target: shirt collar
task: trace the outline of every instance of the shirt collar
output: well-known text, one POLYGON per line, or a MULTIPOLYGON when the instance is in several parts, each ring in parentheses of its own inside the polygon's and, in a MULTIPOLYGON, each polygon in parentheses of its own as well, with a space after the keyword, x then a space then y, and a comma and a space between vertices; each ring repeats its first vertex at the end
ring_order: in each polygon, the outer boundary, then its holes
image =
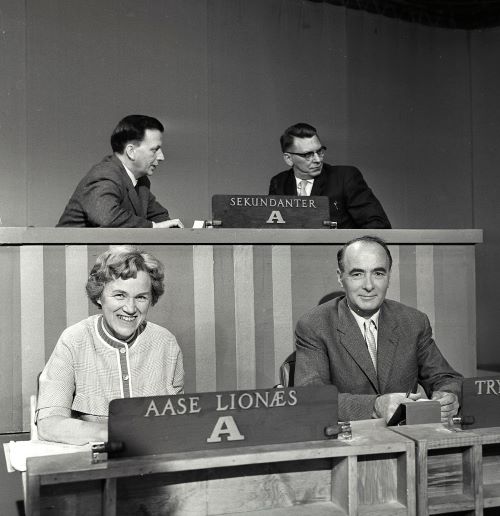
POLYGON ((380 313, 380 309, 376 312, 368 319, 365 318, 359 315, 351 309, 349 305, 348 306, 350 311, 354 317, 363 335, 364 335, 365 329, 365 322, 371 320, 374 322, 376 330, 378 331, 378 322, 380 313))
POLYGON ((297 188, 301 182, 304 181, 309 182, 307 183, 313 184, 314 182, 314 178, 308 179, 301 179, 296 176, 293 177, 295 177, 297 188))
POLYGON ((97 329, 100 336, 106 343, 115 348, 119 348, 124 346, 132 346, 132 345, 140 334, 143 332, 146 326, 146 321, 144 321, 134 333, 126 340, 119 339, 112 335, 108 329, 105 321, 103 316, 101 314, 97 321, 97 329))
POLYGON ((130 170, 122 163, 124 167, 127 174, 133 183, 134 189, 137 184, 138 181, 130 170))

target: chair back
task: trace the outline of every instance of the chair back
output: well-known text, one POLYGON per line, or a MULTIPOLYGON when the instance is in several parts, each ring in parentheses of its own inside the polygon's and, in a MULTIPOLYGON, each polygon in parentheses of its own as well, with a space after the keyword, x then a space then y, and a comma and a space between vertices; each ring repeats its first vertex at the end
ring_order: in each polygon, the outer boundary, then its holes
POLYGON ((41 371, 37 376, 37 393, 30 396, 30 440, 38 440, 38 431, 36 421, 36 413, 37 403, 39 388, 39 382, 41 371))
POLYGON ((280 384, 285 387, 289 387, 294 386, 295 363, 296 359, 296 353, 295 351, 289 355, 285 360, 280 367, 279 373, 280 379, 280 384))
POLYGON ((37 399, 37 395, 31 395, 30 398, 30 440, 38 440, 38 434, 36 422, 36 411, 37 399))

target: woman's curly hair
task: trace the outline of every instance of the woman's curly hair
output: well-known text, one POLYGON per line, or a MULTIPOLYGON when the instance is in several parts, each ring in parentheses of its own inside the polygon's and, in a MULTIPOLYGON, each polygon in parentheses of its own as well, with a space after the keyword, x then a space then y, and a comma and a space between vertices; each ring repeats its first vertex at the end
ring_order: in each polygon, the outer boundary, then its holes
POLYGON ((109 250, 103 253, 97 258, 96 262, 91 271, 86 286, 86 291, 89 298, 96 306, 100 307, 99 300, 106 284, 119 278, 124 279, 135 278, 139 270, 147 273, 151 280, 151 285, 152 305, 155 305, 158 300, 164 292, 164 268, 162 263, 152 255, 129 245, 123 245, 121 246, 114 246, 109 250))

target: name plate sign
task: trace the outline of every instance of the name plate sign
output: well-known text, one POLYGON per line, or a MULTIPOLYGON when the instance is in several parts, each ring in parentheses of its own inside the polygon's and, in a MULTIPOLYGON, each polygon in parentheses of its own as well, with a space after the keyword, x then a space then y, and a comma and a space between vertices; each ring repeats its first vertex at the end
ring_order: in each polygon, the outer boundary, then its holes
POLYGON ((279 196, 257 195, 213 195, 212 200, 212 215, 214 223, 218 221, 223 228, 302 228, 315 229, 329 227, 329 199, 325 196, 279 196))
POLYGON ((121 452, 113 452, 113 456, 124 457, 199 450, 212 450, 245 446, 322 440, 334 436, 337 427, 338 393, 334 385, 322 386, 284 388, 278 389, 235 391, 120 399, 112 400, 109 406, 108 439, 109 443, 124 443, 121 452))
POLYGON ((500 426, 500 376, 495 377, 483 377, 464 379, 462 386, 462 394, 461 413, 462 425, 467 429, 500 426))

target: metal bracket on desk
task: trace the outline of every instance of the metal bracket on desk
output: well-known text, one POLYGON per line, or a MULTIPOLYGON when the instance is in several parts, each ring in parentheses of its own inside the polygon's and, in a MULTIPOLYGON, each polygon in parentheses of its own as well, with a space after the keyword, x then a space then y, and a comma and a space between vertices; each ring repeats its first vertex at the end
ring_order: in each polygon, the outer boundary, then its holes
POLYGON ((205 227, 207 228, 222 227, 222 222, 221 220, 217 220, 213 219, 215 220, 206 220, 205 223, 205 227))
POLYGON ((123 443, 119 442, 97 442, 91 444, 91 463, 94 464, 107 461, 109 452, 118 452, 124 449, 123 443))
POLYGON ((352 440, 352 431, 350 422, 345 422, 339 421, 337 425, 333 425, 325 427, 324 432, 326 437, 331 438, 329 439, 336 438, 342 440, 352 440))
POLYGON ((94 464, 107 461, 108 457, 106 447, 106 443, 102 442, 100 443, 93 443, 91 446, 91 463, 94 464))
POLYGON ((473 416, 455 416, 451 418, 451 425, 459 425, 462 429, 466 426, 471 425, 475 423, 475 420, 473 416))

